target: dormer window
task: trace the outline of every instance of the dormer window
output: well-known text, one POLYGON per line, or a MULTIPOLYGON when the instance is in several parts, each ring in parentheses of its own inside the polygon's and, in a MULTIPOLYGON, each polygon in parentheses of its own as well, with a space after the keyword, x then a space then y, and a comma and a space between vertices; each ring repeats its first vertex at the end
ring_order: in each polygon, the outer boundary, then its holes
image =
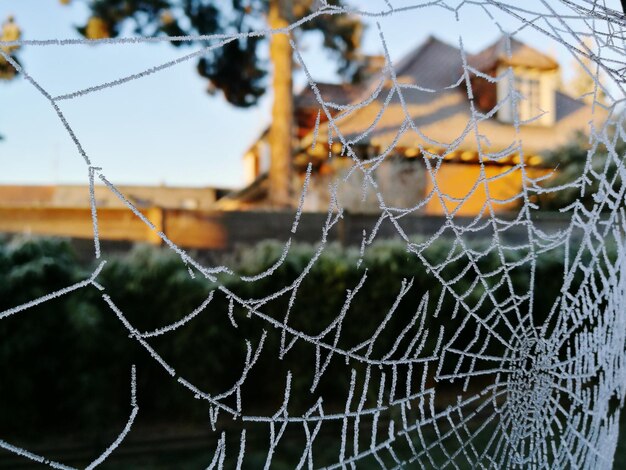
POLYGON ((483 75, 476 74, 472 81, 472 87, 478 109, 485 113, 490 112, 497 106, 497 119, 504 123, 510 124, 518 120, 522 125, 545 126, 553 126, 556 120, 556 91, 560 69, 555 59, 510 37, 503 37, 491 46, 468 59, 469 64, 483 75), (514 108, 511 90, 517 91, 520 96, 514 108), (493 80, 485 78, 493 76, 493 80))
POLYGON ((507 123, 513 123, 517 119, 521 125, 550 126, 555 123, 556 102, 556 87, 558 70, 549 71, 518 67, 514 68, 501 66, 498 71, 502 78, 497 85, 498 100, 501 104, 498 114, 498 120, 507 123), (514 99, 511 93, 512 89, 518 93, 517 100, 513 106, 514 99), (513 73, 513 83, 511 87, 510 81, 511 69, 513 73))
POLYGON ((515 84, 515 90, 519 93, 519 98, 517 102, 517 107, 519 115, 519 119, 523 121, 527 121, 531 120, 539 114, 541 109, 540 88, 540 81, 538 78, 534 78, 519 76, 515 76, 514 82, 515 84))

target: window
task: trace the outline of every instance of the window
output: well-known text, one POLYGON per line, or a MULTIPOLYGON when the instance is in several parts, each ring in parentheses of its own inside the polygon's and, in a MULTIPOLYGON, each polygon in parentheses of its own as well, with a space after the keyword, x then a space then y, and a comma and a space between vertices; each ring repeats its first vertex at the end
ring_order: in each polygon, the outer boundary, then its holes
MULTIPOLYGON (((539 79, 530 78, 516 75, 514 85, 516 91, 521 95, 517 103, 517 112, 520 120, 529 120, 536 117, 541 113, 540 108, 541 99, 540 92, 540 83, 539 79)), ((511 118, 514 119, 514 107, 511 105, 511 118)))

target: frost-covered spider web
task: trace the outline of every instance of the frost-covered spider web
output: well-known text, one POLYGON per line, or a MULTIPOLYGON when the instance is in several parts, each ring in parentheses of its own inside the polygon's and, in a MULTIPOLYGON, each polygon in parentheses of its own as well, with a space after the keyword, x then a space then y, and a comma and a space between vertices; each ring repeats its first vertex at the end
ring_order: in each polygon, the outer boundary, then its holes
MULTIPOLYGON (((102 300, 135 340, 190 398, 205 402, 214 439, 208 468, 273 468, 288 454, 295 468, 611 468, 616 447, 620 408, 624 401, 626 321, 623 270, 626 266, 623 156, 617 152, 625 136, 622 112, 626 47, 624 15, 600 1, 508 2, 494 0, 407 2, 386 1, 382 10, 345 10, 320 2, 319 10, 282 31, 261 30, 243 35, 106 39, 94 41, 112 46, 161 41, 205 40, 206 46, 178 59, 116 80, 54 97, 4 51, 0 52, 51 105, 88 167, 97 269, 83 281, 0 313, 2 320, 79 289, 98 289, 102 300), (348 175, 329 184, 327 218, 319 230, 318 248, 293 281, 258 299, 230 290, 221 275, 237 276, 226 266, 205 266, 158 231, 158 235, 189 269, 189 275, 202 277, 215 288, 204 302, 186 316, 151 331, 140 331, 116 303, 116 292, 105 289, 97 280, 105 263, 100 248, 94 184, 101 181, 148 227, 159 230, 106 176, 107 168, 95 166, 63 112, 63 102, 143 78, 197 57, 247 35, 289 34, 303 23, 325 15, 358 14, 372 22, 417 11, 447 10, 455 20, 444 27, 455 28, 469 6, 480 9, 504 35, 504 54, 512 57, 512 42, 520 31, 533 30, 566 48, 595 81, 588 100, 593 116, 585 124, 590 146, 581 175, 561 185, 544 185, 553 172, 533 173, 524 153, 524 129, 542 116, 520 119, 520 110, 528 98, 515 87, 514 64, 491 76, 479 68, 460 36, 457 46, 458 74, 442 89, 403 81, 379 23, 377 32, 385 55, 385 66, 358 100, 345 106, 326 100, 294 41, 294 57, 305 73, 320 110, 313 133, 313 146, 341 144, 341 156, 329 152, 329 159, 343 158, 351 163, 348 175), (355 173, 362 184, 357 190, 374 196, 380 215, 378 222, 364 232, 359 256, 363 259, 383 224, 392 224, 409 253, 440 286, 436 292, 425 291, 410 275, 396 287, 395 301, 383 311, 354 311, 353 303, 369 286, 368 271, 349 287, 334 318, 305 331, 291 313, 303 283, 328 246, 329 236, 344 215, 340 188, 355 173), (240 371, 231 388, 211 392, 162 358, 153 340, 192 326, 196 316, 225 316, 245 346, 244 362, 226 364, 240 371), (401 207, 388 203, 376 173, 406 138, 415 142, 429 188, 414 205, 401 207), (425 96, 446 94, 464 92, 463 104, 468 112, 463 131, 448 143, 427 135, 411 108, 425 96), (472 141, 479 173, 465 197, 454 196, 442 189, 439 175, 450 156, 472 141), (275 376, 265 378, 283 386, 274 409, 256 405, 246 384, 261 359, 276 362, 275 376), (563 230, 543 231, 537 222, 539 198, 574 190, 581 196, 562 210, 568 226, 563 230), (562 258, 563 271, 547 315, 536 314, 544 280, 536 277, 538 263, 555 254, 562 258), (415 239, 403 229, 402 220, 435 203, 443 210, 445 222, 431 237, 415 239), (365 157, 357 149, 379 130, 392 106, 398 117, 390 144, 365 157), (485 134, 486 126, 505 107, 513 115, 511 139, 496 149, 490 144, 500 136, 485 134), (478 77, 504 91, 487 112, 479 107, 471 81, 478 77), (489 195, 493 183, 515 172, 520 185, 506 200, 489 195), (363 132, 346 131, 354 114, 373 105, 378 107, 363 132), (363 322, 363 315, 375 319, 375 326, 363 337, 342 335, 348 324, 363 322), (473 219, 458 217, 461 206, 480 191, 486 198, 473 219), (400 316, 398 306, 418 293, 412 316, 400 316), (515 157, 505 171, 493 176, 487 168, 515 157), (305 382, 307 391, 294 406, 293 385, 305 382), (499 27, 502 14, 517 22, 515 31, 499 27), (281 316, 269 314, 267 308, 278 300, 285 305, 281 316), (224 311, 213 311, 217 296, 227 301, 224 311), (272 334, 278 338, 276 349, 266 346, 272 334), (241 328, 254 320, 260 331, 241 328), (483 262, 489 257, 498 260, 495 268, 483 262), (263 450, 262 462, 257 459, 259 445, 263 450), (590 203, 581 202, 592 191, 590 203)), ((141 389, 136 394, 135 370, 132 366, 129 419, 119 436, 88 468, 98 466, 123 442, 141 411, 141 389)), ((291 232, 296 235, 308 192, 318 175, 308 165, 291 232)), ((0 439, 1 448, 59 469, 70 467, 0 439)), ((248 284, 271 278, 293 247, 290 238, 276 264, 264 272, 239 278, 248 284)), ((84 39, 18 41, 30 47, 83 45, 84 39)))

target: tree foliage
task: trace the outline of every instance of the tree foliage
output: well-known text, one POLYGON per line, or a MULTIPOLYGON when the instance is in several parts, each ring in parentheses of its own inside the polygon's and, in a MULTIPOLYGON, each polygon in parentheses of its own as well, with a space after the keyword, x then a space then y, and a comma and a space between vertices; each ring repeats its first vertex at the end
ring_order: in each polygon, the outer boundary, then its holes
MULTIPOLYGON (((4 54, 0 54, 0 80, 11 80, 16 76, 17 72, 16 68, 5 58, 5 54, 12 60, 19 64, 18 60, 15 53, 20 47, 16 45, 9 46, 2 46, 0 49, 4 54)), ((13 17, 9 16, 2 26, 2 29, 0 33, 0 40, 4 42, 10 42, 19 40, 21 36, 21 31, 19 27, 15 22, 13 17)), ((0 133, 0 141, 4 139, 0 133)))
MULTIPOLYGON (((267 16, 270 0, 91 0, 88 4, 92 14, 85 25, 78 28, 79 32, 90 39, 118 37, 126 27, 131 25, 135 33, 144 36, 185 36, 243 34, 244 36, 208 51, 198 62, 197 68, 200 75, 209 80, 209 92, 220 90, 231 104, 242 107, 253 106, 266 91, 268 64, 260 47, 269 36, 245 36, 247 34, 267 27, 267 16)), ((356 61, 362 26, 358 19, 345 15, 322 15, 305 22, 296 35, 311 31, 322 32, 324 47, 333 52, 338 64, 338 72, 348 79, 357 72, 356 61)), ((317 2, 313 0, 298 0, 284 3, 292 8, 288 13, 294 21, 311 14, 314 10, 317 2)), ((217 44, 213 41, 187 41, 171 42, 176 48, 199 44, 207 46, 217 44)), ((341 0, 328 1, 332 6, 342 6, 341 0)))
POLYGON ((614 143, 610 151, 603 145, 592 147, 587 136, 582 133, 578 133, 564 145, 544 155, 544 161, 547 166, 555 169, 553 176, 545 181, 543 188, 549 190, 538 195, 536 202, 541 209, 554 211, 565 208, 578 200, 588 209, 600 200, 607 191, 620 188, 622 181, 617 166, 622 166, 624 157, 626 153, 626 144, 618 133, 614 136, 614 143))
MULTIPOLYGON (((572 66, 574 73, 566 88, 571 95, 581 99, 588 104, 593 104, 594 100, 600 103, 605 103, 606 97, 604 90, 604 76, 596 63, 589 57, 582 56, 572 62, 572 66)), ((586 37, 583 41, 584 48, 590 51, 594 50, 593 41, 586 37)))
MULTIPOLYGON (((13 17, 9 16, 6 21, 2 24, 2 28, 0 34, 0 41, 7 42, 18 41, 21 36, 21 31, 19 27, 15 22, 13 17)), ((0 55, 0 79, 7 80, 14 78, 17 73, 16 69, 11 65, 4 55, 0 55)), ((15 53, 20 47, 16 45, 8 45, 0 47, 0 50, 11 59, 17 62, 17 58, 15 53)))

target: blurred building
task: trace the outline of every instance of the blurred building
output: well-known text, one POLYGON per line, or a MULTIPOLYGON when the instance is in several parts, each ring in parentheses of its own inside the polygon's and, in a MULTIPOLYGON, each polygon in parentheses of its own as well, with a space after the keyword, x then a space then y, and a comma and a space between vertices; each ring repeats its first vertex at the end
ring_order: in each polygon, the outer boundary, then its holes
MULTIPOLYGON (((106 186, 96 185, 94 191, 99 240, 162 243, 161 234, 165 234, 169 239, 182 246, 220 248, 227 245, 229 238, 219 214, 214 215, 214 204, 227 190, 212 188, 195 188, 156 186, 116 186, 119 195, 106 186), (139 218, 134 211, 141 213, 146 219, 139 218), (127 203, 133 206, 133 211, 127 203)), ((89 185, 0 185, 0 233, 12 233, 66 237, 78 239, 94 239, 93 215, 89 185)))
MULTIPOLYGON (((211 208, 217 200, 230 191, 225 189, 206 187, 197 188, 191 187, 121 185, 116 187, 123 196, 137 208, 159 207, 169 209, 193 209, 206 210, 211 208)), ((0 185, 0 206, 13 207, 85 208, 90 207, 91 201, 88 185, 0 185)), ((100 208, 127 208, 126 203, 105 185, 94 185, 94 194, 96 205, 100 208)))
MULTIPOLYGON (((301 186, 305 168, 311 162, 315 174, 305 200, 305 210, 327 210, 330 198, 328 183, 338 180, 337 195, 343 208, 356 212, 374 212, 380 209, 376 194, 363 185, 363 171, 352 171, 356 160, 368 167, 388 206, 407 208, 421 205, 419 213, 473 215, 485 213, 488 200, 496 213, 517 208, 524 178, 543 178, 553 170, 544 164, 542 154, 568 142, 577 131, 585 132, 591 121, 600 127, 607 113, 559 90, 561 66, 554 58, 517 40, 503 37, 483 51, 465 56, 468 73, 463 66, 463 54, 458 48, 432 37, 393 66, 402 100, 384 69, 384 61, 379 60, 369 79, 358 85, 317 83, 318 92, 325 103, 323 108, 311 89, 307 88, 295 98, 296 140, 294 162, 297 172, 293 187, 301 186), (338 129, 353 152, 350 156, 337 136, 338 129), (328 115, 333 116, 333 126, 328 121, 328 115), (384 162, 375 158, 385 154, 384 162), (444 198, 437 197, 438 192, 446 194, 444 198)), ((269 167, 269 148, 265 132, 244 156, 248 187, 225 198, 218 204, 225 208, 247 208, 263 206, 267 200, 266 173, 269 167)))
MULTIPOLYGON (((591 123, 600 128, 606 118, 605 108, 584 102, 559 90, 561 67, 553 58, 521 42, 502 38, 480 53, 466 55, 466 74, 461 50, 432 37, 394 66, 396 87, 391 79, 382 57, 369 57, 358 84, 316 84, 315 91, 308 87, 295 96, 293 206, 297 205, 308 164, 314 173, 304 200, 304 210, 323 214, 305 214, 310 227, 318 227, 331 201, 329 186, 335 184, 339 206, 352 213, 352 221, 342 229, 342 238, 349 241, 352 232, 362 235, 362 227, 375 224, 380 203, 364 173, 371 175, 388 208, 407 209, 411 214, 477 216, 514 210, 520 205, 523 186, 539 185, 556 170, 546 165, 541 155, 568 142, 576 131, 586 131, 591 123)), ((277 237, 291 228, 291 212, 269 212, 267 174, 271 154, 265 131, 244 156, 247 179, 245 188, 235 191, 213 188, 123 185, 116 187, 123 199, 107 186, 95 185, 94 194, 100 239, 162 243, 162 234, 179 246, 222 249, 240 241, 277 237), (129 201, 144 218, 128 208, 125 201, 129 201)), ((88 185, 0 185, 0 232, 66 236, 87 239, 94 237, 90 191, 88 185)), ((420 227, 428 223, 421 217, 409 222, 420 227)), ((446 217, 433 217, 436 223, 444 223, 446 217)))

